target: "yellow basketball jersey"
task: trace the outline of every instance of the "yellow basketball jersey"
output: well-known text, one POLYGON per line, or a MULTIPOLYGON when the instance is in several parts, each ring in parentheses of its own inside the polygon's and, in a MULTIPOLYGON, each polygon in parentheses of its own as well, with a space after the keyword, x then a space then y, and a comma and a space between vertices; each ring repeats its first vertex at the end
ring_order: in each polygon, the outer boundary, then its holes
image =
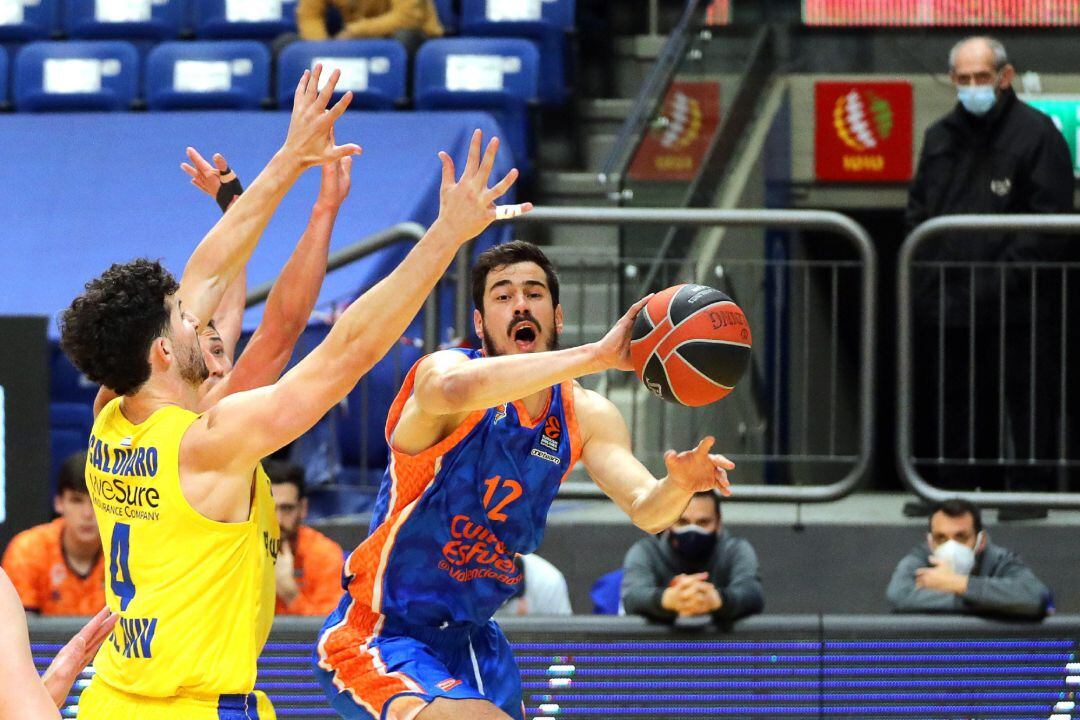
POLYGON ((199 415, 172 405, 158 410, 144 422, 135 426, 122 415, 119 398, 107 404, 95 421, 89 445, 86 476, 107 560, 105 579, 107 604, 121 619, 94 659, 95 681, 127 694, 157 698, 182 697, 212 701, 221 694, 250 694, 256 680, 256 662, 270 630, 275 604, 274 562, 281 542, 268 476, 258 467, 249 519, 239 523, 216 522, 201 515, 184 499, 179 482, 178 454, 182 436, 199 415))

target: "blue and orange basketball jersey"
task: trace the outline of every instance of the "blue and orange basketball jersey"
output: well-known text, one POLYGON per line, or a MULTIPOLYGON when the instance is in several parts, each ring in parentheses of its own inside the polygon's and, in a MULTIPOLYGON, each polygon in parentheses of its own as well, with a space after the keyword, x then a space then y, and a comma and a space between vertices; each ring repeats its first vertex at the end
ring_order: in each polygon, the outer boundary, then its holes
MULTIPOLYGON (((378 495, 369 537, 351 554, 345 570, 345 582, 354 604, 362 605, 368 613, 393 616, 421 626, 460 623, 485 624, 524 579, 514 560, 516 554, 533 553, 542 541, 547 514, 563 480, 580 456, 581 445, 573 403, 573 382, 553 387, 547 409, 532 419, 520 401, 472 413, 450 436, 416 456, 395 451, 390 441, 406 401, 411 396, 416 370, 413 366, 391 408, 385 430, 391 458, 378 495)), ((472 359, 480 358, 482 352, 463 350, 472 359)))

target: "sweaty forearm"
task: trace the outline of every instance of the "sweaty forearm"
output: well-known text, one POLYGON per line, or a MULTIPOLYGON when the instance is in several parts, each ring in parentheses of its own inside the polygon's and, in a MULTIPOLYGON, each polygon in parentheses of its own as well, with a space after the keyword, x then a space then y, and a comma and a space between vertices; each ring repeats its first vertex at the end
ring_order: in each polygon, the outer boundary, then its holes
POLYGON ((302 165, 294 156, 279 150, 247 190, 243 193, 197 246, 186 265, 181 281, 180 298, 184 305, 184 310, 204 323, 208 321, 218 306, 229 285, 248 261, 262 233, 283 197, 302 172, 302 165))
POLYGON ((559 383, 607 369, 598 359, 591 344, 563 350, 488 358, 455 366, 436 379, 432 387, 423 388, 417 398, 424 410, 433 414, 461 413, 488 408, 534 394, 559 383))

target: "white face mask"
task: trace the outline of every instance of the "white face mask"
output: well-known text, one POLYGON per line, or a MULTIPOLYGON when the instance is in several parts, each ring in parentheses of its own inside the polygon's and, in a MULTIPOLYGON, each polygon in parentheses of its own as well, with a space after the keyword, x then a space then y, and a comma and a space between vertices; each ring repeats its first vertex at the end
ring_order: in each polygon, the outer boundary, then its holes
MULTIPOLYGON (((966 545, 950 539, 936 548, 933 552, 934 557, 947 564, 959 575, 970 575, 975 563, 975 551, 966 545)), ((983 540, 981 531, 976 540, 976 548, 983 540)))

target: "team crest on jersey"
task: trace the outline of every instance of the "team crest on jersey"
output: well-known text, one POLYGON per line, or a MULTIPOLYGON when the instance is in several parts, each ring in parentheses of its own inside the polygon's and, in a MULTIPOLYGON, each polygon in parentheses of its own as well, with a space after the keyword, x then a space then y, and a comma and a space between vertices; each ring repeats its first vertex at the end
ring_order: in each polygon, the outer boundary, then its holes
POLYGON ((559 441, 562 435, 562 427, 559 418, 555 416, 549 416, 546 421, 543 433, 540 437, 540 444, 553 451, 558 452, 559 448, 559 441))
POLYGON ((448 692, 463 683, 461 681, 454 678, 448 678, 436 684, 437 687, 445 692, 448 692))

